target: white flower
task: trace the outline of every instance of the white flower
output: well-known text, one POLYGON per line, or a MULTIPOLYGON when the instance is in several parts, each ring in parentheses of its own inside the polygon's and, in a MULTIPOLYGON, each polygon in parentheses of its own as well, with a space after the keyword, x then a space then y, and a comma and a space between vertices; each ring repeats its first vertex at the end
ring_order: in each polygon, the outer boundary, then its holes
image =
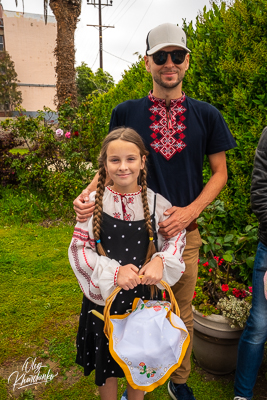
POLYGON ((63 136, 63 132, 64 133, 62 129, 57 129, 56 132, 56 136, 60 137, 63 136))
POLYGON ((243 299, 238 299, 235 297, 229 294, 229 298, 221 298, 217 304, 217 308, 221 310, 222 315, 230 319, 230 326, 233 327, 238 326, 242 328, 243 328, 246 321, 249 315, 251 304, 250 304, 243 299))

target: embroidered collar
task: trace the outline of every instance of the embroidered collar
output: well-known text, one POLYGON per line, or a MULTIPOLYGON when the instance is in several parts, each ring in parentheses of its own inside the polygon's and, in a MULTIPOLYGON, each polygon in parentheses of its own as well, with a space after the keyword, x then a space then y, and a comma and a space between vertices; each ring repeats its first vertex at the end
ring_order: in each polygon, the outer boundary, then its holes
MULTIPOLYGON (((148 97, 150 101, 155 102, 159 104, 163 107, 166 107, 166 103, 165 99, 158 98, 154 96, 152 90, 149 93, 148 97)), ((182 92, 182 96, 180 98, 176 99, 171 99, 170 106, 171 108, 185 101, 186 96, 184 92, 182 92)))
POLYGON ((114 194, 118 195, 122 197, 134 196, 140 194, 142 190, 142 189, 141 185, 140 188, 138 192, 132 193, 120 194, 122 193, 117 192, 112 189, 110 188, 112 187, 107 186, 107 189, 114 194))

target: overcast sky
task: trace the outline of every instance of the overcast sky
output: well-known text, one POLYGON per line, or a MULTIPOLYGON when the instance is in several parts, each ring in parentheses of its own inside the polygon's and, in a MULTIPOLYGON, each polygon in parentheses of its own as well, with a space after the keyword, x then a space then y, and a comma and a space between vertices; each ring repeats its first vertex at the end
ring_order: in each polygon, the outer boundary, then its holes
MULTIPOLYGON (((145 54, 145 42, 148 31, 154 27, 162 23, 169 22, 177 24, 181 26, 184 18, 188 22, 195 21, 199 11, 202 11, 204 6, 210 8, 209 0, 113 0, 112 6, 102 6, 102 25, 115 26, 115 28, 107 28, 103 30, 103 69, 111 74, 116 82, 119 81, 124 70, 129 68, 130 64, 137 61, 137 57, 134 53, 145 54)), ((76 67, 84 61, 94 72, 99 66, 99 33, 98 28, 86 26, 89 24, 94 25, 99 25, 99 8, 92 5, 88 5, 86 0, 82 0, 82 11, 80 17, 80 21, 77 26, 75 39, 76 53, 76 67)), ((36 13, 43 14, 43 0, 24 0, 24 11, 28 13, 36 13)), ((18 0, 18 7, 15 6, 15 0, 1 0, 4 10, 15 11, 22 11, 22 0, 18 0)), ((110 0, 101 0, 101 3, 110 3, 110 0)), ((49 14, 53 15, 52 11, 49 8, 49 14)), ((95 0, 98 4, 99 0, 95 0)))

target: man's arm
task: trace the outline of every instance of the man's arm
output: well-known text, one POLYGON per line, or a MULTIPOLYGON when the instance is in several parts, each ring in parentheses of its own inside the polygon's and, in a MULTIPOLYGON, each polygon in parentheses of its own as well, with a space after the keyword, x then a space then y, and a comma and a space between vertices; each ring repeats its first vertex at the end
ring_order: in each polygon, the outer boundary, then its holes
POLYGON ((97 189, 97 185, 99 173, 97 171, 97 173, 91 182, 83 192, 73 201, 74 209, 76 213, 76 220, 80 222, 84 222, 89 218, 92 216, 95 207, 95 203, 93 202, 88 203, 89 199, 89 194, 97 189))
POLYGON ((198 197, 189 205, 185 207, 172 207, 163 214, 171 216, 163 222, 159 223, 160 228, 159 232, 163 235, 165 239, 169 239, 188 226, 193 220, 197 218, 204 209, 215 199, 227 182, 227 174, 226 155, 224 151, 217 153, 208 156, 212 174, 210 179, 198 197))

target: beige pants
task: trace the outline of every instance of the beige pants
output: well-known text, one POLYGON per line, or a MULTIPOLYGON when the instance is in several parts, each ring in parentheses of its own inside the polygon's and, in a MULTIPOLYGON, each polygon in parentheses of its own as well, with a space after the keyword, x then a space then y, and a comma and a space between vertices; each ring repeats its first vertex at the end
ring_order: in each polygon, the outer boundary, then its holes
POLYGON ((172 381, 177 384, 181 384, 186 382, 189 376, 191 368, 190 358, 192 350, 193 340, 193 317, 191 304, 195 288, 198 272, 198 267, 199 249, 202 243, 198 229, 191 232, 187 232, 186 237, 186 246, 183 254, 183 258, 185 263, 185 272, 181 278, 172 288, 174 294, 180 309, 181 317, 187 328, 190 336, 190 343, 184 358, 180 367, 172 373, 171 378, 172 381))

